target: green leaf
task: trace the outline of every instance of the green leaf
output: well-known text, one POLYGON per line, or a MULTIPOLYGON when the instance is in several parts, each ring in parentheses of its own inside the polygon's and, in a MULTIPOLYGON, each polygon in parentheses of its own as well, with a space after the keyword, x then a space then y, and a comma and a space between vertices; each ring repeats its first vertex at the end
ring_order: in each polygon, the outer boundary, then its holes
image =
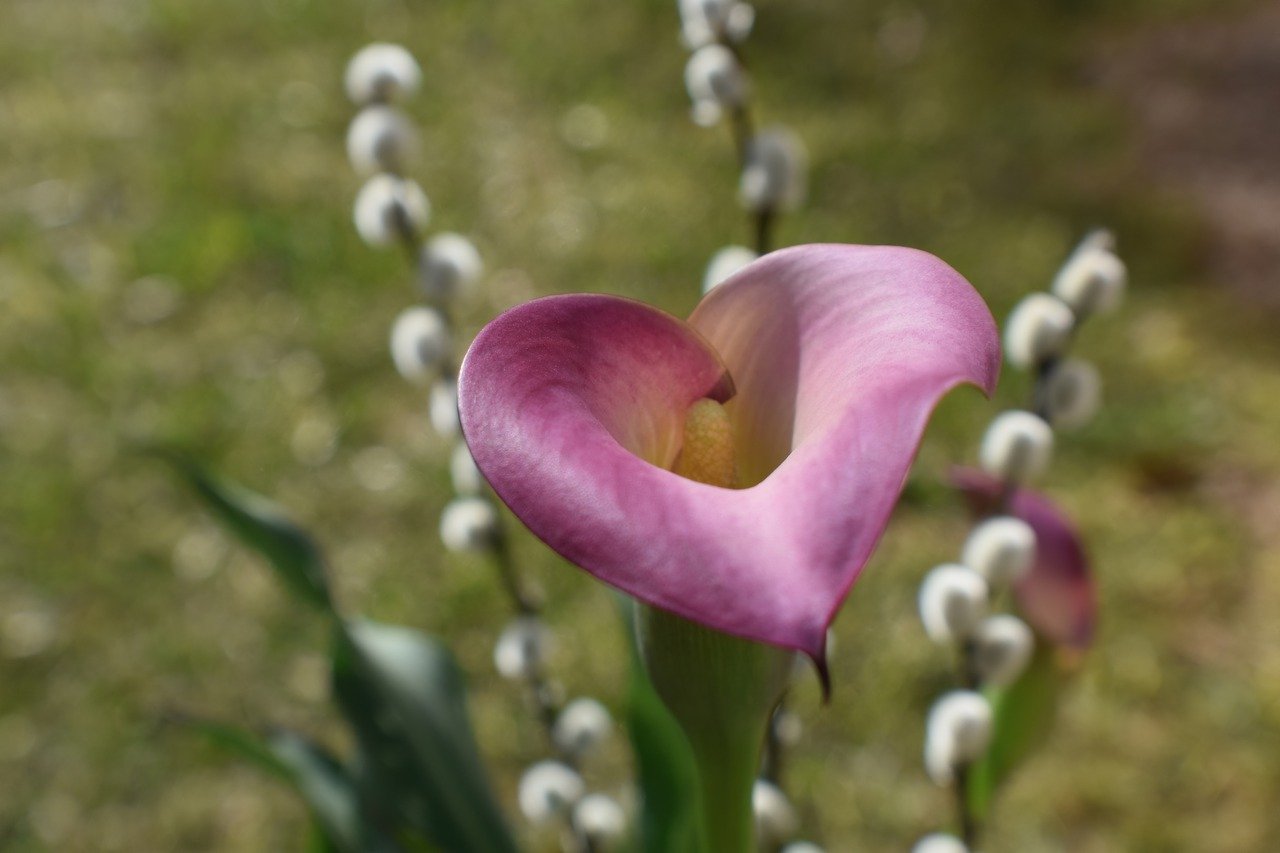
POLYGON ((298 733, 281 729, 260 736, 234 726, 208 721, 187 721, 218 746, 247 759, 292 786, 306 803, 315 821, 311 849, 339 851, 343 853, 398 853, 401 849, 378 825, 367 819, 355 780, 341 762, 323 747, 298 733))
POLYGON ((698 821, 698 776, 692 752, 685 735, 652 686, 642 664, 633 626, 633 601, 620 595, 619 601, 630 652, 630 675, 626 723, 635 756, 637 780, 641 796, 640 831, 641 850, 647 853, 695 853, 701 849, 698 821))
POLYGON ((307 803, 324 835, 334 848, 351 853, 390 853, 401 850, 399 846, 365 819, 355 781, 339 761, 318 745, 295 733, 282 731, 270 736, 270 748, 280 762, 292 772, 294 786, 307 803))
POLYGON ((413 629, 361 620, 347 623, 337 631, 333 655, 334 695, 359 742, 358 772, 366 801, 418 832, 427 842, 449 851, 513 851, 517 850, 488 782, 469 721, 462 675, 451 654, 441 643, 413 629))
POLYGON ((176 721, 201 733, 213 744, 224 751, 238 756, 249 761, 265 771, 286 782, 293 782, 293 776, 287 766, 282 763, 262 737, 254 733, 239 727, 214 721, 179 716, 176 721))
POLYGON ((1054 724, 1067 676, 1057 662, 1055 647, 1037 637, 1035 652, 1027 668, 1017 681, 1007 687, 988 691, 993 710, 993 739, 984 758, 971 768, 969 780, 969 805, 974 814, 983 820, 988 814, 998 790, 1015 768, 1046 740, 1054 724))
POLYGON ((334 845, 322 825, 313 820, 303 849, 309 853, 342 853, 341 849, 334 845))
POLYGON ((259 495, 232 483, 220 483, 185 455, 170 449, 156 449, 153 453, 169 463, 218 520, 247 546, 265 557, 288 588, 299 598, 325 611, 332 612, 333 605, 325 574, 324 562, 319 546, 306 532, 290 520, 279 506, 259 495))

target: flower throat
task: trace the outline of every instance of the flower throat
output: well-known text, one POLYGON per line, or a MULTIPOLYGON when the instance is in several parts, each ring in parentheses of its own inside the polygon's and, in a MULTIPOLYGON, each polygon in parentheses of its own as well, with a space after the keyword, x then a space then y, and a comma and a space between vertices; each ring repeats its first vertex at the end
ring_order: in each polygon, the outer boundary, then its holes
POLYGON ((687 412, 684 425, 682 446, 673 466, 674 473, 697 482, 727 488, 737 488, 738 482, 732 426, 727 413, 722 405, 709 398, 702 398, 694 403, 687 412))

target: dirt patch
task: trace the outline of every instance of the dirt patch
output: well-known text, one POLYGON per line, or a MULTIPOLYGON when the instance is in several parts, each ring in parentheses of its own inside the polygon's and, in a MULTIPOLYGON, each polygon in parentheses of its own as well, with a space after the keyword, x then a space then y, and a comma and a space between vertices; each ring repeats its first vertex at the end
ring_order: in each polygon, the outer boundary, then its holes
POLYGON ((1210 275, 1252 303, 1280 310, 1280 3, 1269 2, 1224 19, 1220 16, 1179 23, 1147 31, 1112 50, 1100 69, 1104 85, 1117 90, 1135 112, 1140 130, 1140 149, 1146 166, 1157 180, 1188 191, 1205 213, 1211 232, 1210 275))

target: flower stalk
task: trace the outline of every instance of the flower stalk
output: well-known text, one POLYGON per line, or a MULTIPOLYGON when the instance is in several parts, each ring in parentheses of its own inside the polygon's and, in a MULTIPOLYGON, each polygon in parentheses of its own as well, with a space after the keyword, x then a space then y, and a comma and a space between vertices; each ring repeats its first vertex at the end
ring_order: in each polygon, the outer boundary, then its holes
MULTIPOLYGON (((793 655, 786 650, 733 637, 656 608, 640 605, 637 624, 640 651, 653 687, 681 726, 690 742, 699 774, 704 844, 711 853, 746 853, 754 848, 752 796, 766 730, 791 673, 793 655)), ((682 444, 673 468, 677 474, 704 484, 732 489, 738 485, 731 423, 721 403, 705 398, 696 401, 685 415, 682 444)))
POLYGON ((704 847, 712 853, 746 853, 754 849, 752 795, 767 727, 791 673, 793 655, 786 650, 732 637, 658 609, 641 605, 637 625, 641 651, 653 686, 687 735, 698 767, 704 847))

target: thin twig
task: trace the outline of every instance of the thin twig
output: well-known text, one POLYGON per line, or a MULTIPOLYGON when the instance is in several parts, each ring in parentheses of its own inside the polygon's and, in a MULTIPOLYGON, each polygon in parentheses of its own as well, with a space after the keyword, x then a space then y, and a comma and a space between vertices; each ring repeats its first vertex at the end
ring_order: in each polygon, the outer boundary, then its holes
POLYGON ((758 255, 768 254, 772 247, 771 237, 773 224, 776 220, 776 214, 772 208, 763 208, 755 213, 754 230, 754 248, 758 255))
POLYGON ((973 850, 978 842, 980 826, 976 816, 969 807, 969 783, 970 769, 968 764, 955 767, 955 785, 957 812, 959 818, 961 839, 968 850, 973 850))

